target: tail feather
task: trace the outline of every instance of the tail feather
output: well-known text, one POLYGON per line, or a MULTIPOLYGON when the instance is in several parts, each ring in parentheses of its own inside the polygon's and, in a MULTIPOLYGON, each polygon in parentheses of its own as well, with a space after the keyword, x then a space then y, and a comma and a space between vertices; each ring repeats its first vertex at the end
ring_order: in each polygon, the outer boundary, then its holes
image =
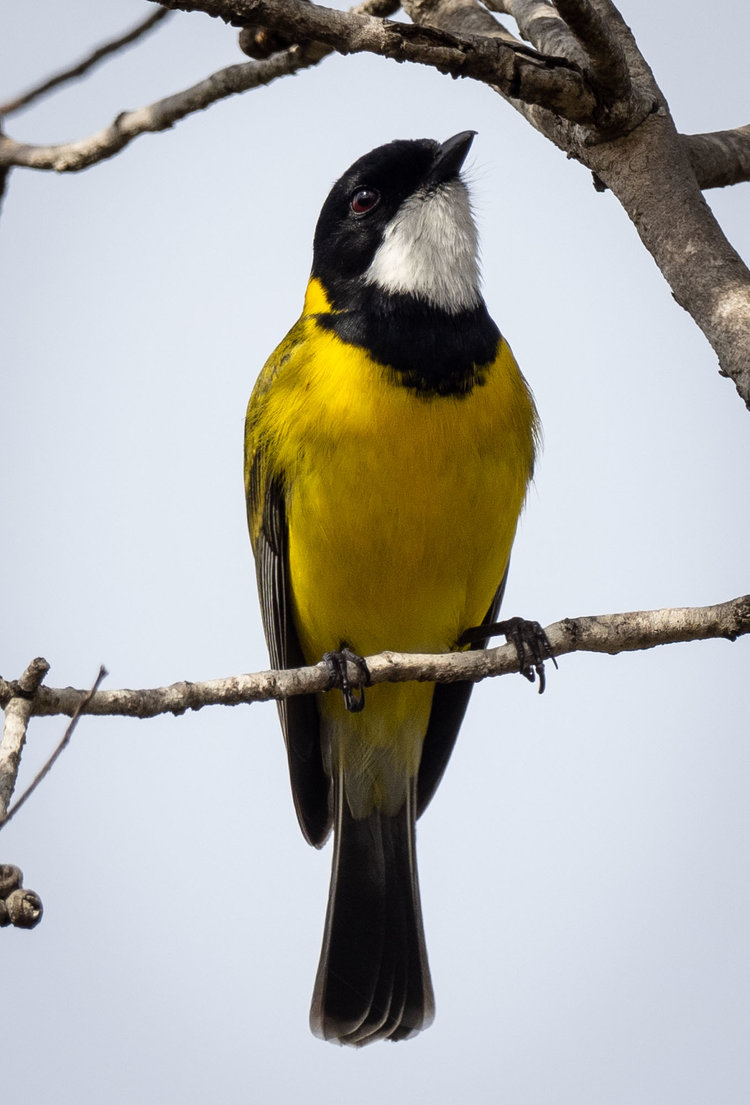
POLYGON ((335 839, 331 884, 322 951, 313 996, 310 1019, 313 1032, 324 1038, 358 1046, 381 1039, 406 1039, 429 1025, 435 1012, 423 929, 415 854, 415 786, 411 785, 405 805, 394 815, 377 811, 355 820, 342 793, 342 780, 335 781, 335 839))

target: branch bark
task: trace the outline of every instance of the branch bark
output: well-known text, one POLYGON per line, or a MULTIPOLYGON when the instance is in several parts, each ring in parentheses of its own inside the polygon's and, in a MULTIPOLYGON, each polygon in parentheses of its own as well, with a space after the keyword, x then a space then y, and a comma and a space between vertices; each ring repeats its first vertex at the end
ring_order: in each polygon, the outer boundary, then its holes
MULTIPOLYGON (((509 100, 536 127, 569 155, 577 159, 617 196, 672 290, 675 299, 692 317, 717 353, 721 374, 730 377, 750 410, 750 272, 726 238, 703 197, 691 163, 690 152, 708 148, 707 139, 692 143, 678 134, 665 99, 631 32, 611 0, 563 0, 555 7, 573 22, 571 30, 591 61, 590 84, 605 108, 593 124, 580 125, 553 112, 529 106, 510 95, 509 100), (622 58, 626 62, 630 78, 630 93, 622 80, 622 58), (652 111, 642 115, 644 103, 651 101, 652 111), (606 65, 606 50, 612 50, 611 65, 606 65)), ((743 128, 730 139, 713 135, 713 145, 724 150, 724 169, 733 149, 750 159, 744 146, 749 140, 743 128)), ((441 21, 440 0, 404 0, 414 19, 422 19, 426 3, 441 21)), ((704 159, 700 168, 709 176, 704 159)))
POLYGON ((335 11, 295 0, 168 0, 170 7, 202 11, 235 23, 271 27, 287 38, 320 41, 344 54, 367 50, 395 59, 422 62, 452 75, 471 76, 498 89, 569 156, 577 158, 617 196, 669 284, 677 302, 689 312, 717 353, 721 372, 732 379, 741 397, 750 409, 750 272, 727 240, 703 198, 688 154, 689 146, 676 131, 668 106, 630 31, 611 0, 560 0, 556 6, 589 61, 583 72, 570 61, 528 55, 502 37, 492 16, 472 0, 405 0, 405 7, 416 23, 413 27, 335 11), (490 20, 492 33, 456 36, 456 25, 487 26, 490 20))
MULTIPOLYGON (((136 110, 121 113, 109 127, 74 142, 41 146, 25 143, 0 134, 0 177, 14 166, 46 171, 76 172, 114 156, 141 135, 171 128, 176 122, 225 98, 260 87, 314 65, 335 50, 333 46, 300 41, 254 63, 229 66, 182 91, 136 110)), ((458 37, 461 33, 499 39, 518 52, 520 45, 511 33, 494 20, 486 8, 511 15, 539 54, 535 65, 565 58, 573 69, 583 71, 589 62, 585 51, 551 4, 537 0, 489 0, 485 8, 474 0, 407 0, 405 6, 417 24, 438 26, 458 37)), ((730 130, 683 137, 699 186, 704 190, 750 180, 750 126, 730 130)), ((504 88, 489 79, 488 83, 563 151, 570 152, 571 142, 567 121, 541 102, 520 100, 513 77, 504 88)), ((137 38, 168 13, 165 7, 126 35, 94 51, 87 59, 1 106, 0 113, 13 111, 62 83, 86 72, 96 61, 137 38)), ((279 17, 276 4, 255 9, 255 20, 267 19, 267 42, 290 37, 276 32, 284 27, 299 29, 299 23, 279 17)), ((398 0, 368 0, 352 10, 354 14, 388 15, 398 8, 398 0)), ((432 65, 440 56, 434 53, 415 60, 432 65)), ((534 79, 522 87, 527 94, 538 82, 534 79)), ((191 8, 205 10, 205 6, 194 3, 191 8)), ((453 55, 451 60, 460 65, 461 59, 453 55)))
POLYGON ((315 64, 328 52, 311 47, 294 46, 263 61, 253 61, 232 65, 213 74, 196 85, 142 108, 121 113, 108 127, 88 137, 69 143, 41 146, 22 143, 0 133, 0 167, 12 165, 41 170, 53 170, 57 172, 77 172, 115 155, 139 135, 171 129, 175 122, 230 96, 261 86, 315 64))
POLYGON ((736 128, 708 133, 682 136, 692 168, 701 189, 705 190, 750 181, 750 124, 736 128))
POLYGON ((166 6, 187 11, 199 11, 235 24, 271 27, 291 41, 318 41, 343 54, 368 52, 401 62, 408 61, 427 65, 454 77, 469 77, 500 88, 531 103, 540 103, 574 121, 592 121, 597 106, 595 97, 580 73, 561 59, 546 58, 504 38, 462 34, 425 24, 419 25, 396 23, 353 12, 345 12, 295 0, 165 0, 166 6))
MULTIPOLYGON (((55 749, 26 789, 10 808, 0 809, 0 830, 5 826, 30 797, 52 768, 61 754, 68 745, 80 716, 107 674, 105 667, 100 667, 96 680, 84 697, 80 701, 78 707, 73 714, 62 738, 55 749)), ((20 748, 19 754, 15 761, 6 765, 7 769, 5 773, 0 772, 0 777, 10 780, 9 792, 13 791, 20 762, 20 748)), ((39 659, 32 662, 44 675, 49 668, 46 661, 39 659)), ((28 699, 29 711, 33 711, 33 699, 28 699)), ((22 678, 26 678, 29 668, 22 678)))
POLYGON ((5 716, 2 739, 0 743, 0 825, 4 822, 15 784, 35 695, 49 669, 49 664, 42 658, 37 658, 30 663, 17 683, 6 684, 9 692, 7 702, 3 702, 5 716))
MULTIPOLYGON (((305 44, 293 45, 264 59, 236 64, 217 71, 195 85, 138 109, 122 112, 109 126, 94 134, 72 142, 42 146, 20 142, 0 132, 0 174, 15 166, 45 171, 78 172, 115 155, 142 134, 159 132, 171 128, 176 122, 221 100, 271 83, 275 80, 313 66, 332 53, 333 48, 309 41, 305 44)), ((352 10, 356 13, 380 12, 394 8, 388 0, 366 0, 352 10)))
POLYGON ((583 69, 587 63, 587 55, 554 7, 545 0, 486 0, 485 6, 491 11, 510 15, 515 21, 521 35, 535 47, 540 53, 552 56, 561 56, 575 62, 583 69))
MULTIPOLYGON (((322 662, 312 667, 235 676, 202 682, 181 682, 165 687, 137 690, 125 689, 90 692, 71 688, 57 689, 41 686, 32 701, 31 714, 38 716, 85 714, 147 718, 167 713, 177 714, 213 705, 230 706, 331 690, 331 669, 322 662)), ((656 610, 564 619, 545 629, 555 657, 575 652, 593 652, 611 655, 674 643, 720 638, 732 640, 750 632, 750 594, 714 606, 656 610)), ((372 683, 411 681, 450 682, 471 681, 518 672, 517 651, 508 644, 495 648, 437 655, 405 654, 388 651, 366 659, 372 683)), ((0 706, 14 699, 14 685, 0 679, 0 706)))

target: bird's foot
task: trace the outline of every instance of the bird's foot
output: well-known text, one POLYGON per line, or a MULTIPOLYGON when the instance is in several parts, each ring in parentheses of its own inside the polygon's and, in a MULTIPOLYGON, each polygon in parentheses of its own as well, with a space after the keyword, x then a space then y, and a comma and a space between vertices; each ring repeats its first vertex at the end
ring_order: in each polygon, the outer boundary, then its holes
POLYGON ((359 712, 364 708, 365 702, 364 687, 370 684, 370 674, 364 659, 345 645, 337 651, 324 653, 323 659, 328 665, 331 672, 331 688, 337 687, 341 689, 347 711, 354 713, 359 712), (358 670, 358 678, 353 682, 349 677, 347 664, 351 664, 358 670))
POLYGON ((518 616, 509 619, 467 629, 458 640, 459 645, 482 643, 489 637, 502 634, 506 636, 508 643, 513 645, 517 653, 520 673, 532 683, 538 677, 540 694, 544 692, 546 685, 544 661, 550 659, 557 670, 558 666, 546 634, 540 623, 523 619, 518 616))

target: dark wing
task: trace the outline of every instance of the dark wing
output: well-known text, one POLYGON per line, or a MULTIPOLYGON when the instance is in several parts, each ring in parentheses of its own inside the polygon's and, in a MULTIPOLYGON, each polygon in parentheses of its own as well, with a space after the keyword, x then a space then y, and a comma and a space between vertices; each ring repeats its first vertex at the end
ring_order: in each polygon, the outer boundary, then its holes
MULTIPOLYGON (((282 478, 272 476, 265 449, 257 432, 258 422, 262 420, 263 399, 282 359, 275 354, 264 370, 250 402, 246 430, 246 488, 248 520, 255 558, 262 618, 272 666, 277 669, 300 667, 306 664, 293 621, 288 565, 288 531, 282 478)), ((330 832, 329 780, 324 769, 320 740, 320 724, 315 695, 304 695, 277 702, 287 750, 293 798, 301 829, 308 842, 316 846, 322 845, 330 832)), ((284 353, 292 343, 288 340, 277 353, 284 353)))
MULTIPOLYGON (((430 715, 424 742, 417 783, 417 817, 421 816, 435 793, 446 767, 452 751, 474 686, 472 682, 435 684, 430 715)), ((497 621, 508 576, 508 565, 489 609, 482 621, 483 625, 497 621)), ((475 644, 473 648, 485 648, 487 643, 487 639, 475 644)))

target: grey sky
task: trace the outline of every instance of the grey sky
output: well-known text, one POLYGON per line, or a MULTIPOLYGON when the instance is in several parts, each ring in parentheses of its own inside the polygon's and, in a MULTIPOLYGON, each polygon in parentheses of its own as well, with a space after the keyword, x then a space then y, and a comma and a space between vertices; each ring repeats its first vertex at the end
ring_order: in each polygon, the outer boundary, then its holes
MULTIPOLYGON (((45 903, 44 923, 32 933, 0 931, 6 1096, 61 1104, 319 1102, 546 1105, 735 1105, 750 1095, 750 931, 747 679, 749 642, 678 646, 632 657, 564 657, 542 699, 519 677, 480 685, 440 792, 419 827, 420 876, 437 1010, 435 1026, 414 1041, 349 1052, 310 1037, 307 1012, 322 931, 330 855, 307 848, 296 825, 275 709, 269 705, 145 722, 85 719, 53 774, 2 837, 0 861, 18 863, 45 903)), ((464 128, 478 130, 470 161, 488 304, 534 389, 545 430, 545 449, 516 544, 505 610, 549 622, 563 616, 720 601, 748 591, 748 416, 699 331, 677 305, 620 207, 485 87, 368 57, 329 59, 317 69, 222 104, 75 177, 14 172, 0 222, 3 399, 0 468, 3 594, 0 673, 13 678, 40 652, 51 662, 50 685, 89 685, 103 661, 110 687, 155 685, 267 668, 242 498, 241 443, 245 404, 259 367, 300 313, 316 217, 332 181, 359 155, 392 137, 446 137, 464 128)), ((621 0, 623 9, 684 131, 715 129, 747 122, 748 4, 621 0)), ((13 137, 56 142, 101 128, 119 111, 170 93, 239 58, 232 30, 203 16, 179 16, 136 50, 7 124, 13 137)), ((17 91, 138 18, 146 6, 133 0, 57 2, 40 2, 3 11, 3 94, 17 91)), ((750 257, 750 190, 747 185, 706 196, 736 247, 750 257)), ((61 719, 33 722, 23 777, 28 778, 64 728, 61 719)))

